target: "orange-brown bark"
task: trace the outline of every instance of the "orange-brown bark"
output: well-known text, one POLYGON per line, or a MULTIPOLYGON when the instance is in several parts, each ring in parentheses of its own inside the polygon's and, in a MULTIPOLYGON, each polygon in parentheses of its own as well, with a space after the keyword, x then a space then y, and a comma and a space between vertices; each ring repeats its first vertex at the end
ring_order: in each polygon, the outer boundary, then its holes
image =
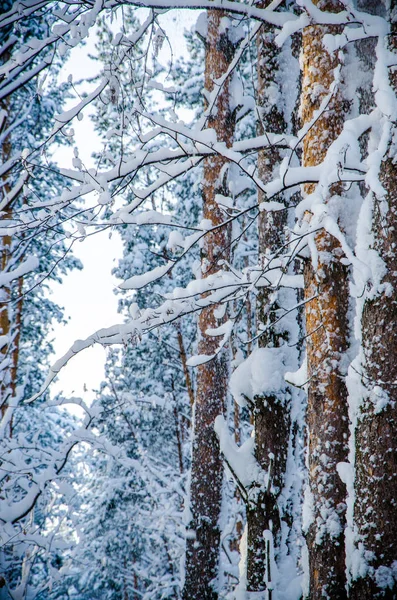
MULTIPOLYGON (((10 399, 15 392, 16 378, 16 362, 18 358, 18 350, 19 334, 15 335, 11 328, 12 322, 10 311, 12 310, 11 303, 11 290, 9 286, 0 288, 0 336, 8 336, 8 342, 0 349, 0 361, 4 361, 0 376, 0 405, 1 413, 3 416, 10 399)), ((1 272, 6 271, 12 256, 12 240, 10 235, 5 235, 0 238, 0 250, 1 254, 0 259, 1 272)), ((10 135, 8 135, 2 144, 1 153, 2 164, 6 162, 11 158, 12 148, 10 135)), ((2 198, 6 198, 6 196, 10 191, 10 186, 8 180, 8 174, 5 174, 2 179, 2 198)), ((11 207, 6 204, 3 213, 2 218, 8 220, 12 218, 12 212, 11 207)), ((0 103, 0 108, 7 112, 10 106, 9 98, 0 103)), ((5 118, 3 122, 3 131, 7 128, 9 119, 5 118)))
MULTIPOLYGON (((216 600, 218 595, 213 583, 217 576, 220 535, 218 522, 220 513, 223 472, 223 465, 214 428, 214 419, 225 411, 228 376, 228 360, 226 352, 222 352, 210 362, 198 367, 194 417, 194 431, 190 499, 191 521, 189 526, 190 536, 187 541, 186 560, 186 577, 183 593, 184 600, 216 600)), ((222 11, 209 10, 207 14, 208 30, 206 44, 205 77, 205 89, 210 93, 217 84, 213 82, 226 72, 234 49, 220 23, 227 15, 222 11)), ((208 219, 215 225, 222 224, 224 217, 215 199, 216 194, 227 193, 226 186, 225 158, 217 156, 205 159, 202 190, 203 202, 203 218, 208 219)), ((202 277, 206 277, 220 269, 219 260, 227 259, 230 240, 230 230, 224 226, 205 236, 201 257, 202 277)), ((208 120, 208 126, 215 130, 217 139, 231 145, 234 133, 234 123, 229 102, 229 85, 227 80, 219 92, 214 113, 208 120)), ((199 354, 211 355, 216 352, 220 340, 206 334, 207 329, 216 327, 220 324, 214 313, 214 308, 206 308, 199 315, 199 354)))
MULTIPOLYGON (((316 600, 326 597, 336 600, 346 597, 344 534, 345 520, 345 489, 338 476, 336 466, 338 462, 347 460, 348 417, 347 412, 347 393, 344 367, 342 362, 343 356, 348 347, 348 270, 340 261, 342 254, 339 244, 333 237, 323 230, 314 237, 319 259, 315 269, 309 260, 304 270, 306 309, 307 350, 308 375, 309 379, 307 416, 308 432, 309 485, 313 503, 312 521, 307 534, 309 556, 310 586, 309 599, 316 600)), ((329 93, 334 77, 334 69, 339 66, 337 56, 331 55, 324 48, 323 35, 339 33, 338 27, 311 25, 303 30, 303 73, 301 115, 304 123, 311 122, 325 95, 329 93)), ((303 161, 305 166, 319 165, 324 158, 328 148, 342 130, 346 107, 340 91, 336 90, 323 112, 312 125, 304 140, 303 149, 303 161)), ((331 12, 338 12, 344 8, 338 1, 330 0, 325 2, 316 2, 321 9, 331 12)), ((329 194, 338 194, 342 191, 339 185, 334 185, 329 194)), ((306 193, 312 193, 315 189, 313 184, 305 187, 306 193)))
MULTIPOLYGON (((0 350, 0 363, 3 367, 0 372, 0 415, 4 416, 10 400, 16 394, 20 342, 22 322, 23 299, 22 295, 23 285, 23 278, 19 278, 17 282, 13 282, 10 286, 0 287, 0 336, 6 336, 9 340, 0 350), (15 302, 13 296, 18 295, 15 302)), ((10 173, 5 173, 2 178, 0 195, 3 211, 0 218, 6 221, 12 220, 16 198, 7 201, 7 197, 11 190, 10 173)), ((0 236, 0 267, 2 272, 7 270, 13 257, 13 240, 11 235, 0 236)), ((3 164, 11 159, 13 150, 11 134, 7 134, 1 146, 1 160, 3 164)), ((4 133, 10 125, 8 113, 12 110, 10 96, 6 98, 0 102, 0 110, 4 112, 6 116, 3 121, 0 133, 4 133)), ((3 62, 8 61, 11 52, 7 49, 3 55, 3 62)), ((9 425, 9 434, 12 435, 12 419, 9 425)))

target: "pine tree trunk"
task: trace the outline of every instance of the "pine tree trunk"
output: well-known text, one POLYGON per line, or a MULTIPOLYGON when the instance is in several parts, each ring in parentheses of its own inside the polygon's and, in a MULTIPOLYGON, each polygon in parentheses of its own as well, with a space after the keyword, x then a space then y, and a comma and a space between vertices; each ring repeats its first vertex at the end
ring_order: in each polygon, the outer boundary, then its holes
MULTIPOLYGON (((6 409, 8 399, 9 373, 9 369, 7 365, 9 354, 9 344, 7 343, 0 349, 0 402, 1 414, 3 415, 6 409)), ((10 307, 10 291, 9 287, 2 287, 0 290, 0 336, 10 337, 10 317, 9 313, 10 307)), ((0 259, 1 263, 0 266, 2 274, 6 270, 9 259, 11 240, 10 236, 4 235, 0 239, 0 250, 1 254, 0 259)), ((11 155, 11 143, 9 135, 4 141, 1 148, 1 161, 3 165, 8 161, 11 155)), ((2 178, 1 185, 3 192, 1 199, 4 201, 4 197, 9 191, 9 186, 7 182, 7 173, 2 178)), ((7 100, 0 102, 0 110, 7 114, 9 106, 9 101, 7 100)), ((4 117, 2 129, 0 129, 0 134, 7 129, 8 119, 4 117)), ((4 217, 9 219, 11 215, 6 212, 4 217)))
MULTIPOLYGON (((309 596, 310 600, 319 600, 325 597, 335 600, 346 598, 345 556, 344 541, 345 515, 345 489, 337 473, 336 464, 347 459, 348 418, 347 395, 343 357, 348 347, 348 269, 339 262, 342 255, 339 243, 323 229, 314 236, 318 254, 318 266, 314 268, 311 259, 306 263, 304 273, 306 309, 307 356, 309 382, 307 415, 308 435, 309 488, 312 507, 311 523, 307 532, 307 542, 309 557, 310 589, 309 596)), ((304 123, 310 122, 324 97, 329 91, 334 75, 334 69, 338 66, 337 57, 327 53, 322 42, 324 34, 337 34, 341 29, 334 26, 310 25, 303 30, 303 48, 302 116, 304 123)), ((323 160, 329 146, 342 130, 345 113, 345 106, 340 92, 336 91, 322 114, 314 123, 304 139, 303 160, 305 166, 317 165, 323 160)), ((338 12, 344 8, 340 3, 334 0, 316 3, 321 9, 331 12, 338 12)), ((342 190, 340 186, 334 185, 329 194, 340 194, 342 190)), ((314 185, 307 185, 305 193, 313 193, 314 185)))
MULTIPOLYGON (((269 537, 264 535, 265 531, 271 532, 276 552, 279 542, 281 522, 278 504, 278 496, 283 489, 288 449, 290 423, 289 404, 275 395, 256 396, 253 412, 255 439, 254 455, 262 470, 270 474, 268 485, 258 482, 255 495, 247 505, 247 590, 255 592, 265 591, 272 577, 269 567, 271 562, 269 537)), ((284 119, 276 104, 268 101, 268 91, 277 79, 279 49, 274 42, 274 27, 263 24, 257 38, 258 64, 257 68, 258 80, 258 102, 260 114, 259 135, 267 131, 274 133, 282 133, 285 129, 284 119)), ((265 267, 266 257, 280 249, 285 241, 286 211, 273 212, 261 211, 258 218, 258 233, 259 259, 261 266, 265 267)), ((258 173, 263 182, 270 181, 280 163, 281 156, 277 148, 260 151, 258 158, 258 173)), ((260 326, 271 326, 271 319, 278 307, 275 302, 270 309, 270 320, 267 313, 270 294, 268 288, 261 288, 257 298, 257 319, 260 326)), ((287 334, 282 327, 271 328, 268 333, 259 338, 259 347, 280 348, 287 334)), ((264 201, 264 194, 258 191, 258 202, 264 201)), ((277 198, 281 203, 284 198, 277 198)))
MULTIPOLYGON (((2 286, 0 290, 0 336, 5 336, 7 341, 0 350, 0 414, 4 416, 10 400, 15 395, 20 334, 23 300, 19 300, 13 310, 12 299, 12 286, 2 286)), ((8 270, 12 256, 12 247, 13 241, 10 235, 2 235, 0 239, 0 268, 2 273, 8 270)), ((2 218, 6 221, 13 218, 11 203, 7 203, 7 196, 11 189, 8 172, 2 176, 1 187, 2 191, 0 198, 3 208, 2 218)), ((12 156, 12 146, 11 137, 9 134, 1 145, 1 161, 4 165, 12 156)), ((9 97, 0 102, 0 111, 4 111, 7 116, 10 108, 9 97)), ((6 130, 9 125, 9 119, 5 116, 1 132, 6 130)), ((17 285, 18 295, 21 296, 23 282, 21 278, 17 285)))
MULTIPOLYGON (((223 351, 212 361, 198 367, 197 384, 194 412, 194 426, 190 499, 191 519, 186 551, 186 578, 183 591, 183 600, 216 600, 218 596, 215 582, 218 572, 220 537, 219 521, 221 504, 223 472, 223 464, 220 454, 218 441, 214 429, 215 418, 225 412, 229 369, 227 351, 223 351)), ((221 22, 227 16, 223 11, 209 10, 207 16, 208 30, 206 44, 205 75, 205 89, 210 93, 214 88, 214 81, 226 72, 233 54, 233 47, 221 22)), ((228 194, 225 184, 227 177, 226 162, 222 157, 217 156, 205 159, 203 183, 203 218, 211 220, 214 225, 222 223, 224 218, 215 199, 216 193, 228 194)), ((223 227, 205 237, 201 258, 202 278, 219 271, 218 261, 229 258, 230 229, 223 227)), ((215 114, 208 119, 208 126, 216 131, 217 139, 231 145, 234 133, 234 119, 229 107, 229 86, 227 80, 218 95, 215 114)), ((219 326, 220 322, 215 316, 213 308, 206 308, 199 315, 199 354, 213 355, 219 344, 219 339, 207 336, 207 329, 219 326)))
MULTIPOLYGON (((397 399, 397 257, 396 253, 397 233, 397 174, 393 138, 396 134, 395 125, 391 125, 389 148, 380 168, 380 180, 386 192, 384 199, 374 199, 372 219, 373 247, 384 262, 385 273, 376 292, 370 292, 365 300, 362 314, 363 374, 362 382, 365 392, 359 412, 355 435, 356 463, 354 519, 357 532, 359 549, 363 566, 361 577, 352 582, 350 597, 355 600, 369 600, 375 598, 394 600, 397 596, 397 423, 395 403, 397 399)), ((395 0, 390 5, 391 24, 393 35, 389 37, 390 50, 397 52, 396 34, 397 30, 397 4, 395 0)), ((390 79, 392 86, 397 94, 397 72, 393 70, 390 79)))
POLYGON ((179 351, 179 355, 183 370, 187 392, 189 397, 190 407, 193 408, 194 402, 194 391, 190 373, 187 364, 187 358, 185 346, 183 338, 182 331, 181 323, 177 322, 175 326, 177 333, 177 339, 179 351))

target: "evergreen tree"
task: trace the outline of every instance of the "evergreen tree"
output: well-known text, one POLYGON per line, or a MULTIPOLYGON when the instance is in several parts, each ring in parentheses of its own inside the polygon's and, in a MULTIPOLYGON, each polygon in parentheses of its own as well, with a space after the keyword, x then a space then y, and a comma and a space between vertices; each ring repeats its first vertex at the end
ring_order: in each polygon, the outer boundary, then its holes
MULTIPOLYGON (((394 381, 395 313, 393 296, 395 252, 394 195, 395 115, 394 4, 359 2, 360 10, 343 0, 260 5, 241 3, 213 4, 197 29, 205 43, 203 64, 205 109, 190 125, 181 121, 175 94, 155 61, 164 40, 160 13, 174 4, 147 0, 149 10, 142 24, 132 19, 119 35, 105 34, 104 68, 95 91, 58 119, 57 131, 69 124, 95 99, 100 105, 98 120, 108 141, 95 171, 87 172, 76 156, 75 170, 63 174, 75 183, 54 201, 54 216, 81 196, 94 191, 99 203, 88 224, 121 228, 127 251, 120 266, 123 290, 131 290, 122 302, 129 311, 124 323, 98 332, 76 344, 56 365, 47 381, 76 353, 95 343, 127 345, 125 354, 111 354, 107 379, 97 403, 97 425, 89 431, 94 448, 87 476, 99 479, 92 489, 92 509, 82 527, 81 540, 97 535, 95 541, 77 547, 71 563, 83 552, 91 565, 84 578, 74 564, 67 586, 57 588, 58 596, 89 594, 100 565, 107 567, 100 579, 107 595, 192 598, 245 597, 260 594, 265 599, 395 597, 394 381), (234 542, 228 574, 220 555, 228 530, 228 506, 237 511, 238 497, 224 490, 222 454, 246 502, 248 530, 241 540, 240 576, 235 591, 227 578, 237 577, 234 542), (182 552, 182 536, 168 525, 170 515, 180 526, 180 495, 188 462, 184 443, 191 400, 195 399, 192 466, 187 517, 186 579, 175 565, 182 552), (287 40, 297 32, 302 32, 300 130, 296 126, 296 94, 288 94, 279 73, 292 73, 292 47, 287 40), (235 410, 233 440, 228 390, 230 356, 238 367, 230 379, 233 396, 254 413, 254 437, 240 440, 240 410, 235 410), (244 98, 243 56, 251 54, 252 85, 259 92, 256 103, 244 98), (243 353, 238 344, 243 322, 251 333, 256 319, 258 347, 248 335, 243 353), (195 185, 203 192, 203 220, 194 201, 186 201, 195 185), (134 506, 137 516, 135 532, 127 527, 126 506, 134 506), (124 528, 118 539, 129 545, 125 554, 110 530, 120 522, 124 528), (258 265, 245 260, 244 243, 259 253, 258 265), (300 370, 291 372, 303 347, 308 355, 300 370), (166 100, 161 110, 155 103, 152 90, 161 90, 166 100), (303 391, 307 391, 306 438, 302 421, 303 391), (258 220, 257 246, 245 238, 258 220), (198 366, 195 386, 189 380, 188 364, 198 366), (299 468, 303 445, 308 453, 305 473, 299 468), (200 355, 187 362, 190 340, 200 355), (301 539, 300 520, 305 528, 308 558, 301 539), (304 299, 287 287, 304 285, 304 299), (198 314, 198 340, 194 334, 192 314, 198 314), (154 532, 153 520, 160 522, 159 511, 168 516, 154 532), (303 279, 296 270, 295 260, 304 265, 303 279), (308 478, 304 498, 298 480, 308 478), (243 111, 252 117, 235 126, 243 111), (304 577, 295 581, 298 560, 304 577), (164 478, 158 468, 165 455, 164 478), (180 199, 194 214, 182 211, 180 199), (176 355, 179 370, 170 369, 176 355), (300 321, 304 306, 305 330, 300 321), (257 55, 251 48, 257 37, 257 55)), ((76 46, 108 8, 117 16, 112 0, 99 4, 59 3, 56 18, 60 19, 34 57, 61 40, 76 46)), ((52 1, 31 0, 28 13, 16 3, 0 20, 4 27, 55 6, 52 1)), ((198 94, 202 74, 182 69, 183 99, 190 101, 198 94)), ((3 72, 8 86, 19 67, 30 64, 28 51, 10 58, 3 72)), ((81 482, 82 509, 91 494, 81 482)), ((37 223, 41 228, 46 219, 37 212, 37 223)), ((27 233, 26 222, 17 231, 27 233)))
MULTIPOLYGON (((62 321, 63 310, 48 298, 48 281, 57 280, 80 263, 68 255, 63 225, 43 206, 63 179, 55 174, 49 156, 38 158, 36 168, 25 170, 18 160, 20 156, 32 155, 49 134, 56 107, 60 105, 63 89, 55 89, 46 95, 38 86, 37 75, 50 64, 32 60, 26 69, 15 68, 9 73, 12 83, 3 78, 0 85, 2 169, 1 188, 1 272, 0 323, 2 338, 0 362, 1 444, 0 586, 3 598, 25 598, 47 584, 45 580, 64 543, 61 532, 67 510, 58 503, 60 482, 58 478, 62 461, 60 453, 64 436, 71 433, 75 422, 70 415, 53 408, 43 409, 43 405, 27 406, 22 402, 39 390, 45 378, 53 345, 47 340, 53 320, 62 321), (41 231, 22 231, 20 225, 31 218, 32 202, 36 204, 39 197, 45 221, 41 231)), ((33 16, 20 29, 17 37, 10 25, 1 30, 2 62, 8 61, 11 49, 25 49, 36 36, 46 37, 51 21, 43 23, 33 16)), ((5 10, 12 6, 2 3, 5 10)))

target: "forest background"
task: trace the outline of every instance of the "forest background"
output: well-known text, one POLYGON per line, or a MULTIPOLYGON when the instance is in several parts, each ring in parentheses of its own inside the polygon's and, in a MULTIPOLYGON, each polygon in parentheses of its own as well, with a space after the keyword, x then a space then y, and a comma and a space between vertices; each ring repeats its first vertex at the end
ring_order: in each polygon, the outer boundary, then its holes
POLYGON ((161 18, 171 9, 187 8, 185 3, 170 0, 141 2, 9 0, 0 4, 1 273, 0 322, 1 331, 0 598, 202 599, 395 598, 397 587, 396 476, 396 233, 396 8, 394 0, 247 3, 206 1, 188 3, 190 12, 199 11, 196 25, 187 36, 188 57, 175 57, 161 18), (122 323, 103 328, 76 342, 51 368, 49 334, 54 320, 63 321, 62 309, 46 294, 48 285, 81 266, 73 254, 75 243, 117 230, 124 252, 115 269, 122 323), (53 379, 76 355, 97 344, 108 348, 104 381, 92 403, 85 396, 48 395, 53 379), (59 76, 69 52, 95 31, 97 70, 86 89, 72 74, 62 84, 59 76), (97 134, 92 164, 87 165, 76 142, 81 119, 91 117, 97 134), (73 151, 72 164, 55 164, 51 155, 58 144, 73 151), (169 66, 158 60, 167 47, 171 57, 169 66))

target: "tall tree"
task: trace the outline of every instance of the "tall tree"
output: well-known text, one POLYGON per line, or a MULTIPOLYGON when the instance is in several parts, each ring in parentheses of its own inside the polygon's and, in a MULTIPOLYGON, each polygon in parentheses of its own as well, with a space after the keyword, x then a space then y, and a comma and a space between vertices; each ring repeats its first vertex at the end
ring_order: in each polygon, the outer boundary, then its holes
MULTIPOLYGON (((18 266, 21 260, 20 254, 10 234, 1 235, 0 249, 1 255, 1 272, 5 274, 10 271, 9 280, 6 284, 2 283, 0 293, 0 333, 2 337, 0 367, 1 378, 0 383, 0 404, 1 416, 4 417, 11 399, 15 395, 20 333, 22 302, 22 291, 23 277, 12 276, 12 270, 18 266), (13 303, 12 294, 12 288, 16 286, 18 290, 19 301, 13 303)), ((27 178, 27 173, 16 180, 12 175, 12 167, 14 166, 16 150, 11 135, 13 123, 17 118, 15 107, 18 103, 12 101, 10 94, 0 99, 1 183, 1 201, 2 219, 9 223, 12 218, 13 209, 21 194, 23 186, 27 178)), ((16 43, 16 39, 12 37, 12 28, 8 27, 1 31, 0 39, 1 53, 0 57, 3 64, 9 60, 12 46, 16 43)), ((11 7, 11 3, 5 2, 1 4, 5 12, 11 7)), ((11 429, 11 421, 7 428, 9 434, 11 429)))
MULTIPOLYGON (((45 475, 39 487, 37 482, 44 472, 59 476, 61 462, 59 451, 64 438, 71 433, 73 419, 55 410, 23 405, 23 400, 37 391, 42 383, 52 349, 51 343, 47 340, 53 319, 62 321, 62 310, 46 297, 48 279, 60 281, 61 275, 79 264, 68 256, 63 225, 57 217, 53 221, 45 209, 47 223, 44 231, 18 232, 18 226, 31 212, 31 204, 39 197, 44 204, 62 179, 53 173, 49 157, 37 160, 37 169, 24 170, 21 158, 33 153, 38 143, 48 138, 56 106, 61 104, 62 90, 52 88, 48 95, 41 92, 37 80, 38 74, 51 63, 32 60, 23 67, 13 65, 7 73, 0 76, 0 136, 1 150, 0 217, 1 221, 0 329, 1 340, 0 363, 0 438, 1 442, 0 511, 0 586, 4 598, 25 598, 44 584, 41 575, 59 549, 58 525, 53 526, 56 520, 64 518, 64 511, 51 505, 58 494, 45 475)), ((33 16, 25 22, 16 35, 11 23, 0 30, 0 61, 5 64, 12 50, 24 51, 35 36, 47 36, 51 21, 43 24, 33 16)), ((13 4, 3 2, 4 13, 13 4)))
MULTIPOLYGON (((198 353, 213 359, 198 367, 194 413, 192 459, 190 493, 190 515, 186 554, 186 577, 182 595, 185 600, 217 600, 216 583, 220 544, 220 528, 219 523, 222 495, 223 465, 214 428, 215 418, 225 412, 229 369, 227 349, 217 353, 219 339, 208 334, 206 330, 218 328, 224 319, 217 316, 215 306, 201 311, 199 318, 199 338, 198 353)), ((229 29, 231 25, 226 12, 217 10, 208 10, 207 15, 205 70, 205 84, 208 127, 215 132, 217 140, 231 146, 234 134, 234 116, 230 106, 229 78, 221 84, 220 78, 226 73, 234 51, 229 29)), ((228 195, 228 172, 226 160, 218 155, 204 160, 202 191, 203 199, 203 217, 216 226, 222 225, 224 216, 216 200, 217 194, 228 195)), ((230 227, 222 226, 205 236, 201 252, 201 269, 203 279, 218 271, 222 261, 228 261, 230 254, 230 227)))
MULTIPOLYGON (((345 559, 344 554, 345 503, 346 489, 337 474, 337 463, 347 460, 348 414, 344 359, 349 337, 347 316, 349 304, 348 269, 341 261, 342 252, 338 241, 318 223, 319 232, 313 234, 312 253, 305 266, 306 336, 308 379, 308 405, 307 409, 309 494, 312 513, 310 525, 307 532, 307 541, 309 556, 310 588, 309 599, 316 600, 325 596, 338 600, 346 597, 345 559)), ((346 113, 346 107, 339 84, 333 80, 341 65, 337 53, 329 53, 324 44, 324 35, 337 35, 341 30, 339 26, 318 25, 313 23, 303 29, 302 51, 303 73, 301 110, 303 122, 308 129, 303 142, 303 166, 315 166, 323 161, 330 146, 342 130, 346 113)), ((335 14, 344 8, 337 0, 315 3, 324 11, 335 14)), ((328 203, 342 194, 341 184, 335 184, 328 190, 323 201, 328 203)), ((316 194, 316 185, 306 185, 305 194, 316 194)), ((311 214, 306 214, 306 220, 311 221, 311 214)))
MULTIPOLYGON (((286 483, 288 454, 291 447, 291 404, 299 393, 284 384, 277 390, 269 388, 268 393, 256 395, 253 400, 253 411, 255 444, 254 455, 262 471, 267 474, 267 481, 257 481, 247 507, 247 590, 258 592, 269 589, 269 598, 272 590, 285 583, 285 579, 277 583, 277 573, 272 571, 274 564, 280 565, 284 557, 281 552, 282 524, 292 518, 281 504, 289 494, 285 489, 286 483)), ((275 27, 263 23, 257 36, 257 103, 259 135, 292 133, 293 121, 286 106, 286 94, 290 95, 288 108, 298 100, 299 84, 299 68, 289 43, 281 50, 275 42, 275 27)), ((294 345, 297 329, 291 330, 291 323, 282 319, 283 307, 293 305, 295 292, 282 287, 283 281, 281 276, 274 286, 270 285, 259 288, 257 298, 257 323, 261 361, 275 365, 282 371, 295 370, 297 357, 294 345)), ((287 230, 290 198, 289 194, 280 194, 276 200, 286 208, 276 211, 260 210, 258 217, 259 266, 263 271, 284 264, 284 269, 292 273, 296 267, 289 251, 289 242, 287 230)), ((263 183, 268 183, 277 177, 283 156, 282 150, 275 146, 258 152, 258 173, 263 183)), ((262 190, 258 190, 258 206, 267 199, 262 190)), ((296 570, 291 570, 291 577, 296 576, 296 570)), ((294 411, 297 416, 301 411, 294 411)))
MULTIPOLYGON (((310 598, 345 598, 347 594, 395 596, 395 532, 391 523, 394 503, 394 425, 393 398, 396 373, 384 350, 393 358, 395 309, 392 292, 395 285, 394 228, 395 202, 394 143, 395 96, 384 75, 394 60, 382 44, 395 40, 382 19, 368 18, 343 1, 301 2, 302 15, 266 10, 240 2, 227 5, 237 16, 251 15, 284 27, 277 40, 304 26, 302 60, 303 69, 302 126, 299 136, 288 136, 276 109, 271 109, 265 137, 248 134, 233 142, 234 116, 229 97, 240 95, 240 89, 223 76, 238 53, 228 34, 231 22, 219 5, 208 12, 206 37, 206 113, 196 127, 187 127, 175 113, 154 112, 143 92, 130 111, 126 110, 125 95, 118 68, 131 56, 134 43, 160 18, 154 9, 136 35, 112 36, 111 59, 94 95, 113 104, 119 120, 108 136, 119 138, 118 148, 104 159, 106 169, 87 173, 82 166, 69 174, 75 184, 53 203, 55 208, 92 190, 98 193, 100 205, 108 203, 118 191, 136 183, 130 203, 111 217, 111 225, 159 223, 174 226, 168 210, 146 210, 145 202, 174 178, 204 162, 203 197, 204 221, 186 238, 174 231, 169 245, 161 244, 159 261, 150 272, 134 276, 122 285, 133 290, 174 271, 193 240, 202 242, 201 279, 182 290, 169 290, 165 283, 166 301, 146 300, 151 306, 121 325, 101 331, 75 346, 58 364, 57 368, 82 348, 97 343, 124 342, 199 309, 200 354, 214 359, 198 367, 193 446, 193 461, 184 598, 217 599, 220 500, 222 488, 222 468, 213 423, 224 412, 228 374, 227 351, 218 352, 218 338, 225 330, 225 311, 215 304, 236 302, 255 289, 254 276, 260 289, 261 321, 274 327, 270 335, 264 334, 245 372, 255 415, 255 435, 244 448, 231 448, 239 460, 239 479, 252 495, 248 517, 253 535, 249 542, 249 589, 271 597, 273 581, 269 577, 270 546, 290 524, 282 516, 280 487, 285 484, 286 441, 290 433, 289 399, 292 392, 284 382, 285 346, 290 332, 274 320, 272 314, 285 311, 281 275, 290 277, 293 254, 279 247, 290 239, 279 235, 285 224, 279 204, 267 204, 295 185, 306 184, 296 217, 303 219, 296 227, 300 254, 306 261, 304 272, 308 377, 308 486, 305 505, 309 559, 310 598), (345 380, 350 338, 348 324, 350 269, 347 262, 357 263, 349 245, 357 233, 362 245, 363 232, 347 221, 355 214, 345 182, 363 181, 366 174, 369 191, 359 222, 371 211, 371 224, 366 223, 367 258, 380 257, 369 285, 358 302, 363 344, 359 373, 364 390, 359 405, 355 439, 356 492, 352 529, 357 535, 351 563, 359 557, 359 569, 353 572, 351 592, 347 592, 345 570, 345 489, 336 469, 342 474, 347 457, 347 390, 345 380), (379 36, 378 61, 374 76, 377 110, 352 120, 341 77, 343 56, 340 46, 365 35, 379 36), (264 193, 260 221, 261 266, 236 269, 228 250, 240 234, 222 222, 255 212, 257 205, 240 210, 229 201, 229 176, 235 190, 241 190, 238 169, 264 193), (368 162, 358 159, 360 143, 372 128, 368 162), (130 155, 124 143, 135 126, 139 140, 130 155), (259 178, 251 156, 260 149, 259 178), (296 169, 302 138, 304 166, 296 169), (217 279, 221 260, 228 264, 217 279), (180 254, 169 252, 173 245, 183 249, 180 254), (274 133, 282 130, 284 142, 274 133), (281 169, 272 168, 283 158, 281 169), (233 174, 229 161, 236 164, 233 174), (223 201, 228 210, 219 209, 223 201)), ((78 44, 103 8, 114 6, 110 0, 94 6, 76 2, 64 6, 62 27, 51 30, 54 34, 78 44)), ((274 75, 265 71, 279 58, 272 35, 263 30, 259 48, 269 58, 266 66, 259 60, 260 89, 274 75)), ((145 72, 131 82, 142 91, 142 82, 161 89, 163 85, 150 73, 148 53, 142 54, 145 72)), ((91 99, 82 97, 77 108, 59 119, 59 128, 76 116, 91 99)), ((163 36, 160 28, 153 30, 157 51, 163 36)), ((25 12, 12 9, 10 19, 22 19, 25 12)), ((32 0, 28 10, 51 5, 32 0)), ((229 426, 217 420, 220 439, 229 426)), ((156 10, 157 0, 147 0, 156 10)))
MULTIPOLYGON (((375 598, 395 599, 397 592, 397 574, 396 567, 397 545, 396 507, 397 487, 397 425, 395 404, 396 396, 397 366, 396 348, 397 340, 397 314, 395 292, 397 281, 396 230, 397 224, 397 177, 395 163, 395 118, 381 105, 380 129, 371 132, 370 147, 381 147, 384 156, 379 169, 379 179, 382 186, 375 189, 371 186, 365 202, 365 209, 370 218, 367 225, 372 232, 372 238, 362 257, 366 261, 372 252, 378 263, 371 262, 373 277, 371 289, 367 289, 359 305, 361 321, 362 347, 358 371, 362 378, 360 391, 362 395, 356 417, 355 444, 354 517, 356 532, 356 563, 349 597, 355 600, 375 598)), ((397 4, 393 1, 389 3, 364 3, 364 9, 384 15, 388 23, 378 40, 377 55, 379 69, 382 64, 383 52, 390 51, 396 57, 397 4)), ((387 90, 393 99, 393 113, 397 106, 397 71, 392 67, 387 82, 387 70, 384 82, 377 84, 379 89, 387 90)))

